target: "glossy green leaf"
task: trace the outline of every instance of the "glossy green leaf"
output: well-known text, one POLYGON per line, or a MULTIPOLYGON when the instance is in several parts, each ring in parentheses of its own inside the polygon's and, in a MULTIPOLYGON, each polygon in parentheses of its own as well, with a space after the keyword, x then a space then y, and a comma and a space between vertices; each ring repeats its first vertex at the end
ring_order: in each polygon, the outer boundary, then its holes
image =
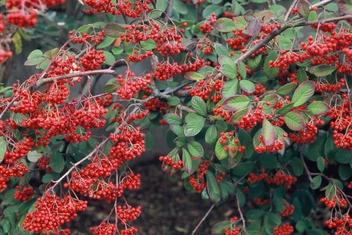
POLYGON ((220 71, 221 73, 230 79, 236 79, 238 74, 237 73, 237 67, 233 64, 234 65, 228 64, 223 64, 222 66, 221 64, 220 71))
POLYGON ((64 158, 62 154, 57 151, 55 151, 51 153, 50 158, 50 162, 49 164, 53 171, 57 173, 61 173, 63 171, 65 164, 64 158))
POLYGON ((325 113, 329 112, 330 108, 328 104, 322 101, 315 101, 307 106, 307 110, 309 110, 312 114, 317 115, 317 116, 327 114, 325 113))
POLYGON ((289 165, 292 169, 293 172, 295 176, 299 176, 303 174, 303 165, 302 160, 297 157, 293 157, 295 158, 292 158, 289 164, 289 165))
POLYGON ((297 88, 294 93, 292 98, 292 102, 294 105, 294 107, 297 107, 303 104, 309 100, 313 95, 315 91, 315 86, 314 82, 309 80, 309 81, 302 82, 297 88))
POLYGON ((219 160, 221 160, 227 157, 228 156, 228 152, 224 150, 223 145, 224 147, 224 145, 220 143, 220 139, 221 139, 220 137, 216 143, 215 148, 215 154, 219 160))
POLYGON ((264 119, 263 122, 262 130, 262 134, 264 139, 264 143, 266 146, 270 146, 274 144, 275 138, 275 133, 273 125, 266 119, 264 119))
POLYGON ((348 150, 342 149, 341 149, 337 151, 335 155, 335 161, 342 164, 347 164, 352 163, 352 152, 348 150))
MULTIPOLYGON (((216 54, 219 56, 229 56, 229 52, 227 48, 221 44, 216 42, 215 42, 213 46, 216 54)), ((225 18, 228 20, 230 19, 225 18)), ((230 21, 232 22, 231 19, 230 21)), ((215 26, 216 28, 216 23, 215 26)), ((219 18, 218 20, 220 20, 219 18)))
POLYGON ((292 46, 292 41, 288 38, 282 35, 278 35, 277 37, 276 35, 276 40, 278 41, 278 45, 281 50, 290 50, 292 46))
POLYGON ((184 148, 182 148, 182 155, 183 167, 186 172, 189 173, 192 171, 192 160, 191 156, 188 151, 184 148))
POLYGON ((327 76, 333 73, 336 69, 336 67, 331 65, 330 65, 320 64, 322 65, 313 66, 309 68, 309 72, 312 74, 313 74, 318 77, 322 77, 327 76))
POLYGON ((179 14, 183 14, 183 15, 188 13, 188 9, 185 3, 180 0, 174 0, 173 3, 173 8, 175 11, 181 13, 179 14))
POLYGON ((195 157, 203 157, 204 154, 204 150, 201 144, 195 141, 191 141, 187 143, 187 147, 190 154, 195 157))
POLYGON ((225 201, 228 199, 229 195, 234 194, 235 190, 234 184, 228 181, 222 180, 219 184, 221 196, 221 198, 224 202, 225 201))
POLYGON ((140 44, 142 48, 143 49, 147 51, 154 49, 156 47, 156 43, 153 39, 149 39, 146 41, 141 41, 140 44))
POLYGON ((196 119, 191 121, 187 123, 184 129, 184 135, 187 137, 195 136, 196 135, 201 131, 204 126, 205 122, 206 119, 201 117, 201 118, 196 119))
POLYGON ((234 21, 228 18, 218 18, 214 26, 219 32, 227 33, 228 32, 232 32, 232 30, 236 29, 236 25, 235 25, 234 21))
POLYGON ((108 65, 112 65, 115 61, 115 57, 112 53, 108 51, 104 51, 105 60, 104 63, 108 65))
POLYGON ((97 45, 97 49, 101 49, 109 46, 116 40, 114 39, 116 38, 107 36, 102 40, 104 41, 102 41, 97 45))
POLYGON ((271 80, 275 79, 277 75, 279 72, 279 68, 270 68, 269 63, 271 61, 276 61, 276 60, 278 56, 277 52, 273 50, 274 51, 271 51, 265 59, 264 64, 264 72, 268 79, 269 78, 271 80))
POLYGON ((184 76, 185 79, 193 81, 196 81, 204 79, 204 76, 202 74, 192 71, 185 73, 184 76))
POLYGON ((112 37, 115 38, 119 37, 122 32, 125 32, 125 30, 123 26, 117 23, 113 22, 109 23, 107 23, 103 28, 106 36, 112 37))
POLYGON ((227 81, 226 81, 223 86, 221 92, 222 98, 224 99, 228 98, 237 94, 239 90, 239 83, 237 79, 232 79, 227 81))
POLYGON ((288 83, 284 85, 277 90, 276 93, 280 95, 287 95, 294 91, 297 86, 295 83, 288 83))
POLYGON ((54 181, 54 179, 53 175, 48 173, 49 174, 45 174, 42 178, 42 183, 46 184, 47 183, 51 182, 53 179, 54 181))
MULTIPOLYGON (((42 155, 42 153, 38 153, 37 151, 30 151, 27 155, 27 159, 31 162, 37 162, 38 160, 42 155)), ((0 163, 1 161, 1 156, 0 158, 0 163)))
POLYGON ((207 191, 211 200, 215 203, 217 203, 220 201, 221 197, 221 195, 219 185, 216 180, 216 178, 213 172, 209 170, 207 170, 206 173, 206 179, 207 191))
POLYGON ((252 162, 243 162, 241 163, 240 163, 231 170, 231 173, 236 176, 241 177, 246 175, 250 173, 253 169, 255 164, 252 162))
POLYGON ((180 136, 184 136, 184 128, 182 126, 174 124, 172 124, 171 126, 170 124, 170 128, 176 135, 180 136))
POLYGON ((241 89, 246 92, 249 93, 250 93, 254 92, 255 88, 255 84, 252 82, 248 80, 241 80, 239 83, 241 89))
POLYGON ((31 199, 20 204, 19 209, 18 207, 18 212, 20 215, 24 215, 27 214, 27 213, 29 209, 33 204, 37 202, 37 200, 38 199, 34 198, 32 199, 31 199))
POLYGON ((204 19, 205 19, 210 16, 211 16, 212 13, 215 13, 216 16, 218 16, 223 13, 223 11, 222 7, 219 7, 219 5, 211 4, 209 5, 207 5, 203 11, 203 15, 202 13, 204 19))
POLYGON ((312 178, 313 182, 314 183, 309 186, 314 190, 320 187, 322 181, 322 177, 319 175, 316 176, 312 178))
POLYGON ((180 102, 180 98, 173 96, 175 97, 169 97, 167 101, 168 104, 172 106, 175 106, 179 104, 180 102))
POLYGON ((248 107, 251 101, 247 96, 241 95, 237 95, 228 98, 224 100, 223 105, 223 106, 226 110, 235 111, 248 107))
POLYGON ((146 150, 150 150, 153 149, 154 145, 154 136, 150 133, 152 132, 148 131, 145 136, 145 146, 146 150))
POLYGON ((326 165, 323 157, 318 157, 317 160, 317 166, 320 172, 322 172, 326 169, 325 168, 326 165))
POLYGON ((253 58, 249 58, 247 61, 247 63, 248 67, 252 70, 257 70, 260 65, 262 57, 262 54, 259 54, 257 55, 253 58))
POLYGON ((7 147, 7 143, 4 137, 2 136, 0 136, 0 164, 3 161, 4 157, 7 147))
POLYGON ((207 114, 207 112, 206 105, 203 99, 198 96, 193 96, 191 100, 191 103, 192 107, 198 114, 203 116, 204 118, 207 114))
POLYGON ((305 128, 305 123, 304 119, 300 113, 294 112, 289 112, 284 115, 284 119, 285 123, 291 130, 295 131, 299 131, 305 128))
POLYGON ((216 129, 216 127, 213 123, 213 125, 210 125, 206 132, 205 137, 205 142, 210 145, 214 145, 216 142, 218 138, 218 133, 216 129))
POLYGON ((245 217, 251 220, 255 220, 260 219, 265 215, 265 211, 260 209, 250 209, 252 210, 248 210, 245 214, 245 217))
POLYGON ((273 169, 278 168, 279 164, 279 163, 276 156, 274 155, 269 154, 265 154, 263 155, 262 155, 260 159, 260 163, 262 164, 263 168, 273 169))
POLYGON ((349 164, 343 164, 339 165, 339 167, 338 172, 341 179, 342 180, 348 180, 352 175, 352 170, 349 164))
POLYGON ((238 137, 241 144, 242 145, 246 147, 245 151, 244 152, 242 157, 246 159, 250 158, 254 152, 254 148, 252 139, 248 133, 244 130, 243 129, 239 129, 238 132, 238 137))
POLYGON ((211 229, 211 235, 223 235, 224 233, 224 229, 227 228, 231 228, 231 226, 232 222, 227 220, 228 221, 222 221, 215 224, 211 229))
MULTIPOLYGON (((247 77, 247 70, 244 62, 240 61, 239 64, 238 69, 239 67, 239 72, 242 79, 241 81, 245 81, 244 80, 249 82, 252 83, 249 81, 244 79, 248 78, 247 77)), ((242 89, 244 90, 243 87, 242 89)), ((250 93, 252 92, 247 92, 250 93)))
POLYGON ((169 124, 175 124, 180 125, 184 122, 182 120, 177 114, 173 113, 169 113, 164 115, 164 120, 169 124))
POLYGON ((307 75, 305 69, 302 67, 301 66, 298 70, 297 75, 297 79, 299 84, 300 84, 305 81, 307 81, 307 75))

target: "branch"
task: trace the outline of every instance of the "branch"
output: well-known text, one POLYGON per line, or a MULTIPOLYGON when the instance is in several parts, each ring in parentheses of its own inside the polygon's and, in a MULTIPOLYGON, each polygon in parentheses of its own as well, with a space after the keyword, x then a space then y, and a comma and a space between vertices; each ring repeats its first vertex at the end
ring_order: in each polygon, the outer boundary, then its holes
POLYGON ((243 229, 242 229, 244 233, 245 234, 246 234, 246 230, 245 219, 241 210, 241 208, 238 196, 237 195, 236 193, 236 198, 238 210, 240 215, 241 221, 242 219, 242 223, 243 229))
POLYGON ((205 214, 201 220, 197 225, 194 230, 193 230, 191 235, 194 235, 199 227, 209 214, 212 210, 214 208, 215 204, 213 204, 209 209, 206 214, 205 214))
POLYGON ((292 10, 295 6, 296 5, 298 0, 294 0, 291 4, 285 16, 284 21, 287 21, 290 14, 292 10))

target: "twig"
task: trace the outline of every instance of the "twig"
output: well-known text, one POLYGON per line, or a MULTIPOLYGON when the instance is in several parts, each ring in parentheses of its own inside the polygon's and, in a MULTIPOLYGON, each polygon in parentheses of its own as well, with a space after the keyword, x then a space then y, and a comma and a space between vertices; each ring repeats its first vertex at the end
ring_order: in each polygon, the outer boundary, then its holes
POLYGON ((296 5, 298 0, 294 0, 291 4, 285 16, 284 20, 285 22, 288 20, 288 16, 289 17, 292 10, 295 6, 296 5))
POLYGON ((311 6, 311 8, 316 7, 317 7, 328 4, 329 3, 335 1, 333 0, 325 0, 321 1, 311 6))
POLYGON ((215 204, 213 204, 209 209, 206 214, 205 214, 201 220, 197 225, 194 230, 193 230, 191 235, 194 235, 195 234, 197 230, 204 221, 208 215, 209 215, 213 208, 214 208, 215 204))
POLYGON ((313 184, 314 183, 312 178, 311 175, 311 174, 304 160, 304 155, 303 157, 302 151, 300 155, 301 159, 301 160, 303 164, 305 170, 308 176, 308 177, 310 184, 313 184))
POLYGON ((242 221, 242 228, 243 226, 242 230, 244 233, 245 235, 246 233, 246 228, 245 219, 241 210, 241 208, 238 196, 236 193, 236 199, 239 215, 240 213, 240 217, 242 221))

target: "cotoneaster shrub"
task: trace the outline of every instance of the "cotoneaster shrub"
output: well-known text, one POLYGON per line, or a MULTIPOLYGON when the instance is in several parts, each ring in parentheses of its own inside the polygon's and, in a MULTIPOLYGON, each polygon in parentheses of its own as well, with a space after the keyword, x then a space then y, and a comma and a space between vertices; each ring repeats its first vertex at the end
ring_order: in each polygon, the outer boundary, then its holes
MULTIPOLYGON (((153 148, 153 135, 140 130, 165 125, 169 127, 166 139, 172 151, 159 158, 164 171, 170 175, 181 170, 185 187, 191 192, 199 193, 201 198, 211 200, 214 204, 225 203, 229 197, 235 197, 238 205, 229 205, 238 211, 226 221, 214 221, 212 235, 259 234, 281 235, 298 234, 352 234, 351 204, 352 130, 351 74, 352 70, 352 0, 320 1, 295 0, 286 8, 273 1, 253 0, 249 2, 216 0, 198 1, 132 0, 84 0, 79 2, 85 15, 106 14, 107 21, 88 24, 71 31, 67 42, 60 47, 44 52, 36 50, 29 54, 25 65, 42 69, 23 82, 1 89, 0 110, 0 195, 1 201, 0 228, 2 234, 70 234, 66 224, 87 208, 90 200, 101 200, 111 204, 111 211, 106 211, 106 220, 90 228, 92 234, 113 234, 128 235, 137 233, 138 228, 132 227, 131 222, 137 219, 143 209, 138 205, 129 205, 123 196, 125 191, 139 189, 141 176, 128 167, 128 162, 141 155, 147 148, 153 148), (104 74, 111 77, 101 94, 91 94, 92 77, 104 74), (144 73, 138 74, 129 66, 147 61, 144 73), (74 97, 70 92, 85 81, 86 86, 81 95, 74 97), (91 135, 94 129, 106 129, 108 135, 104 137, 91 135), (264 10, 246 9, 248 2, 264 8, 264 10), (121 63, 128 69, 122 74, 116 69, 121 63), (319 209, 325 216, 319 222, 315 214, 319 209)), ((6 0, 0 20, 1 40, 0 61, 4 62, 13 55, 10 49, 11 35, 6 35, 5 24, 14 24, 21 28, 36 26, 38 14, 48 7, 63 1, 25 0, 6 0)))

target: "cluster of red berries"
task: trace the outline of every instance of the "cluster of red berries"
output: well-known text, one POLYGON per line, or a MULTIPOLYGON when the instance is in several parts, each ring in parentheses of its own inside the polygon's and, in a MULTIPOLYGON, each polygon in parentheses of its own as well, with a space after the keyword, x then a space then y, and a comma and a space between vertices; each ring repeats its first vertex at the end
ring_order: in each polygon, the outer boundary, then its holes
POLYGON ((150 11, 149 7, 147 6, 149 5, 151 1, 149 0, 144 0, 146 1, 140 0, 135 1, 132 3, 127 0, 122 0, 115 3, 109 0, 95 1, 97 0, 85 0, 84 3, 88 6, 92 8, 93 12, 95 12, 100 13, 98 12, 110 13, 113 15, 122 15, 133 18, 138 18, 143 12, 146 13, 150 11))
POLYGON ((214 13, 213 12, 209 18, 209 20, 204 22, 204 24, 200 25, 200 31, 207 34, 211 33, 214 29, 214 26, 213 26, 216 22, 216 14, 214 13))
POLYGON ((18 161, 19 160, 27 155, 31 149, 31 148, 33 145, 33 139, 29 137, 26 137, 22 142, 18 142, 14 143, 14 145, 12 151, 9 148, 4 154, 4 163, 7 164, 16 164, 18 161))
POLYGON ((226 41, 231 48, 235 50, 240 50, 244 49, 247 44, 251 38, 251 36, 245 33, 244 33, 242 29, 236 29, 232 31, 234 38, 226 39, 226 41))
POLYGON ((77 212, 84 211, 87 206, 87 201, 81 201, 69 195, 63 198, 61 198, 53 194, 47 193, 41 198, 38 198, 38 201, 33 212, 28 213, 23 223, 23 227, 27 230, 36 233, 45 232, 48 234, 61 231, 60 226, 72 220, 77 216, 77 212))
POLYGON ((151 76, 149 73, 143 76, 136 76, 132 71, 128 70, 127 70, 125 76, 121 75, 118 75, 117 79, 120 86, 117 91, 117 93, 121 99, 129 100, 130 99, 136 95, 139 91, 147 87, 150 83, 151 76))
POLYGON ((318 131, 318 129, 315 123, 307 123, 305 128, 296 133, 289 133, 290 142, 293 143, 295 142, 300 144, 307 143, 313 143, 316 139, 316 135, 318 131))
POLYGON ((334 84, 330 84, 325 81, 326 80, 321 79, 316 82, 315 83, 315 91, 320 93, 325 92, 332 92, 334 93, 341 92, 341 88, 345 87, 345 79, 341 78, 339 81, 334 84))
POLYGON ((179 170, 183 168, 183 161, 179 159, 175 161, 172 157, 166 156, 161 156, 160 155, 159 160, 162 161, 162 167, 163 171, 166 171, 171 174, 170 175, 174 174, 177 170, 179 170), (168 169, 171 167, 173 169, 168 169))
POLYGON ((326 220, 325 223, 329 229, 335 229, 335 230, 334 234, 339 235, 352 235, 351 228, 352 230, 352 219, 348 213, 345 214, 336 216, 337 217, 333 217, 329 220, 326 220))
POLYGON ((219 143, 223 145, 223 150, 226 151, 236 152, 243 153, 246 148, 245 146, 239 146, 240 143, 238 139, 232 135, 235 133, 231 132, 221 132, 220 135, 219 143))
POLYGON ((142 105, 148 110, 153 111, 158 111, 162 114, 164 114, 168 108, 172 107, 165 102, 158 99, 151 99, 149 100, 142 105))
POLYGON ((160 80, 165 81, 169 79, 174 76, 175 76, 187 73, 185 72, 195 71, 209 64, 209 62, 205 62, 202 58, 191 63, 179 65, 176 61, 172 64, 166 61, 161 63, 162 62, 157 62, 155 70, 152 74, 153 77, 160 80))
POLYGON ((7 187, 7 182, 9 181, 10 177, 14 177, 19 178, 23 176, 24 174, 28 172, 28 168, 27 167, 23 162, 18 162, 20 163, 10 164, 1 164, 0 167, 0 191, 1 191, 7 187))
POLYGON ((115 235, 117 230, 117 229, 115 224, 111 224, 104 221, 100 225, 92 227, 90 227, 90 231, 92 232, 92 235, 115 235))
POLYGON ((259 205, 261 206, 271 203, 271 199, 270 198, 268 199, 263 199, 256 197, 257 198, 253 198, 253 202, 254 202, 259 205))
POLYGON ((259 153, 270 152, 277 152, 285 147, 285 142, 283 138, 285 137, 287 133, 284 133, 282 137, 279 137, 275 139, 272 145, 268 146, 266 145, 264 141, 264 137, 263 135, 259 135, 258 138, 259 145, 254 147, 254 150, 259 153))
POLYGON ((129 205, 125 205, 123 206, 117 206, 116 211, 116 213, 119 219, 121 224, 126 224, 128 220, 129 221, 133 221, 136 220, 139 216, 141 212, 141 206, 133 207, 129 205))
POLYGON ((16 191, 14 195, 14 199, 18 201, 26 201, 32 198, 34 191, 32 187, 26 187, 22 185, 18 185, 17 187, 16 185, 16 191))
MULTIPOLYGON (((9 50, 6 51, 0 48, 0 63, 4 62, 5 60, 11 58, 12 56, 12 52, 9 50)), ((0 29, 0 34, 1 32, 1 28, 0 29)), ((0 26, 1 27, 1 23, 0 26)))
POLYGON ((52 170, 50 166, 49 167, 50 160, 50 156, 44 156, 44 155, 40 157, 37 161, 37 168, 38 166, 41 170, 45 170, 47 174, 48 173, 52 172, 52 170))
POLYGON ((80 61, 85 70, 95 70, 99 68, 104 62, 106 58, 105 58, 103 50, 98 51, 95 49, 91 49, 86 52, 83 57, 80 58, 80 61))
POLYGON ((237 235, 241 234, 241 229, 239 228, 229 228, 231 229, 227 228, 224 228, 224 231, 225 235, 237 235))
POLYGON ((284 171, 280 170, 270 177, 269 176, 267 173, 266 174, 264 168, 261 173, 259 175, 255 175, 255 174, 251 172, 248 177, 248 182, 252 184, 257 182, 260 181, 264 181, 269 184, 283 185, 286 189, 287 189, 291 188, 292 184, 294 184, 297 180, 297 178, 287 174, 284 171))
POLYGON ((146 51, 146 52, 141 54, 141 52, 137 50, 134 50, 132 54, 127 57, 127 60, 131 62, 139 62, 145 59, 154 55, 154 52, 152 51, 146 51))
POLYGON ((293 233, 294 231, 294 227, 292 226, 288 223, 285 223, 275 228, 273 228, 274 234, 275 235, 289 235, 293 233))
POLYGON ((281 216, 284 217, 286 217, 293 214, 294 210, 294 205, 288 204, 290 203, 285 202, 284 206, 284 210, 285 211, 281 212, 281 216))
POLYGON ((207 170, 210 166, 211 165, 211 161, 205 160, 203 160, 200 164, 198 168, 195 173, 190 176, 189 179, 190 184, 193 188, 195 192, 200 193, 206 188, 205 178, 204 180, 204 178, 207 170))
POLYGON ((89 41, 90 41, 97 44, 104 40, 105 32, 106 31, 102 30, 98 32, 93 31, 93 32, 89 34, 85 32, 83 33, 82 34, 77 31, 71 31, 69 32, 71 41, 76 44, 86 43, 89 41))

